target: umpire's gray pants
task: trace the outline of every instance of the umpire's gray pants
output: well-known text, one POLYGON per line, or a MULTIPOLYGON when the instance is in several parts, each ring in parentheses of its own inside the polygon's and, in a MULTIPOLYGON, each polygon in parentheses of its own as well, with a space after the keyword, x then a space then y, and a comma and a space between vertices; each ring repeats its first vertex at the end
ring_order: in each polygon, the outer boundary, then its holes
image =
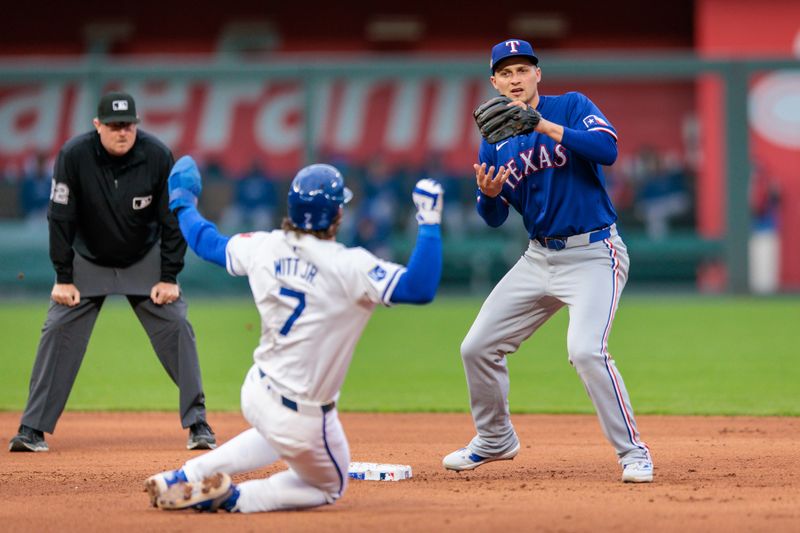
MULTIPOLYGON (((85 353, 96 320, 106 296, 81 297, 80 303, 74 307, 57 304, 52 300, 43 329, 31 377, 28 401, 21 420, 22 424, 41 431, 52 433, 65 406, 85 353)), ((186 427, 205 418, 205 400, 193 329, 187 318, 187 305, 181 298, 168 305, 156 305, 146 296, 129 296, 126 297, 145 330, 158 357, 171 379, 178 385, 180 392, 180 414, 182 426, 186 427)))

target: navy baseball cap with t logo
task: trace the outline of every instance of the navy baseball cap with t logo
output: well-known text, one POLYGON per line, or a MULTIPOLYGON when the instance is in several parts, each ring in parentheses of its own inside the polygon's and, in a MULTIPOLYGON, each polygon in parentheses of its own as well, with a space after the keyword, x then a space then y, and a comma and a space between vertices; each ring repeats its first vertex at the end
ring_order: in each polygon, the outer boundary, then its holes
POLYGON ((97 116, 99 121, 104 124, 115 123, 138 123, 139 119, 136 112, 135 102, 132 96, 126 93, 120 92, 111 92, 102 96, 99 102, 98 107, 97 116))
POLYGON ((494 74, 496 65, 501 61, 507 58, 516 56, 525 57, 531 60, 534 65, 538 65, 538 59, 530 43, 520 39, 508 39, 497 44, 493 47, 490 65, 491 72, 494 74))

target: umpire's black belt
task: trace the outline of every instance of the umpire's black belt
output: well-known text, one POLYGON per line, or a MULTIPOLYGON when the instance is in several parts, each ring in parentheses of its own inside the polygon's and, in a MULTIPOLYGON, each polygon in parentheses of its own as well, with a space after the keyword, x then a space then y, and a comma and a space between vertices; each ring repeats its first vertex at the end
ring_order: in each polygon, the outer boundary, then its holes
MULTIPOLYGON (((314 410, 319 409, 324 414, 334 409, 336 405, 335 400, 326 404, 312 406, 307 404, 299 404, 298 402, 284 396, 274 389, 271 384, 267 381, 266 386, 267 391, 275 397, 275 399, 280 401, 282 405, 296 412, 307 412, 309 409, 314 410)), ((268 376, 259 368, 259 375, 262 379, 268 376)))
POLYGON ((611 226, 590 232, 571 236, 541 237, 537 237, 533 240, 537 242, 544 247, 553 250, 559 250, 579 246, 584 246, 592 243, 601 241, 617 234, 616 225, 612 224, 611 226))

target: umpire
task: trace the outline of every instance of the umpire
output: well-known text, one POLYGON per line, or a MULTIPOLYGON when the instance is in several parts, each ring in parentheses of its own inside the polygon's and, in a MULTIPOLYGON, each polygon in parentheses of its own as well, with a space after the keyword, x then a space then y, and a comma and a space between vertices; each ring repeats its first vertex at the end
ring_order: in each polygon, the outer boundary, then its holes
POLYGON ((64 408, 82 362, 95 321, 108 294, 124 294, 146 332, 161 363, 180 390, 180 414, 182 426, 189 429, 188 449, 210 449, 216 446, 214 434, 206 421, 205 400, 193 329, 187 318, 187 305, 181 297, 176 278, 182 268, 186 245, 175 218, 168 209, 167 179, 174 161, 170 150, 153 135, 137 130, 138 119, 134 100, 128 93, 112 92, 101 97, 93 123, 95 130, 75 137, 64 145, 57 157, 48 212, 50 255, 56 274, 56 278, 31 377, 28 401, 18 433, 10 442, 9 451, 48 451, 43 432, 52 433, 64 408))

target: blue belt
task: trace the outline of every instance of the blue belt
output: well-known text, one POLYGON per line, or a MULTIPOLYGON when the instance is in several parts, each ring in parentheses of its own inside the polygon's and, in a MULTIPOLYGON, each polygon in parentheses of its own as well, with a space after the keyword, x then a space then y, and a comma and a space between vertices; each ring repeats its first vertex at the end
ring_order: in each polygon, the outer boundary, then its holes
MULTIPOLYGON (((279 394, 282 405, 296 412, 299 412, 298 402, 279 394)), ((334 409, 336 405, 335 401, 319 406, 322 413, 326 413, 334 409)), ((259 367, 259 374, 262 379, 266 377, 266 375, 259 367)), ((268 385, 266 386, 269 388, 272 386, 268 385)))
POLYGON ((611 228, 607 227, 602 229, 595 231, 578 235, 570 236, 542 237, 536 237, 534 240, 544 247, 553 250, 561 250, 568 247, 585 245, 601 241, 611 236, 611 228))

